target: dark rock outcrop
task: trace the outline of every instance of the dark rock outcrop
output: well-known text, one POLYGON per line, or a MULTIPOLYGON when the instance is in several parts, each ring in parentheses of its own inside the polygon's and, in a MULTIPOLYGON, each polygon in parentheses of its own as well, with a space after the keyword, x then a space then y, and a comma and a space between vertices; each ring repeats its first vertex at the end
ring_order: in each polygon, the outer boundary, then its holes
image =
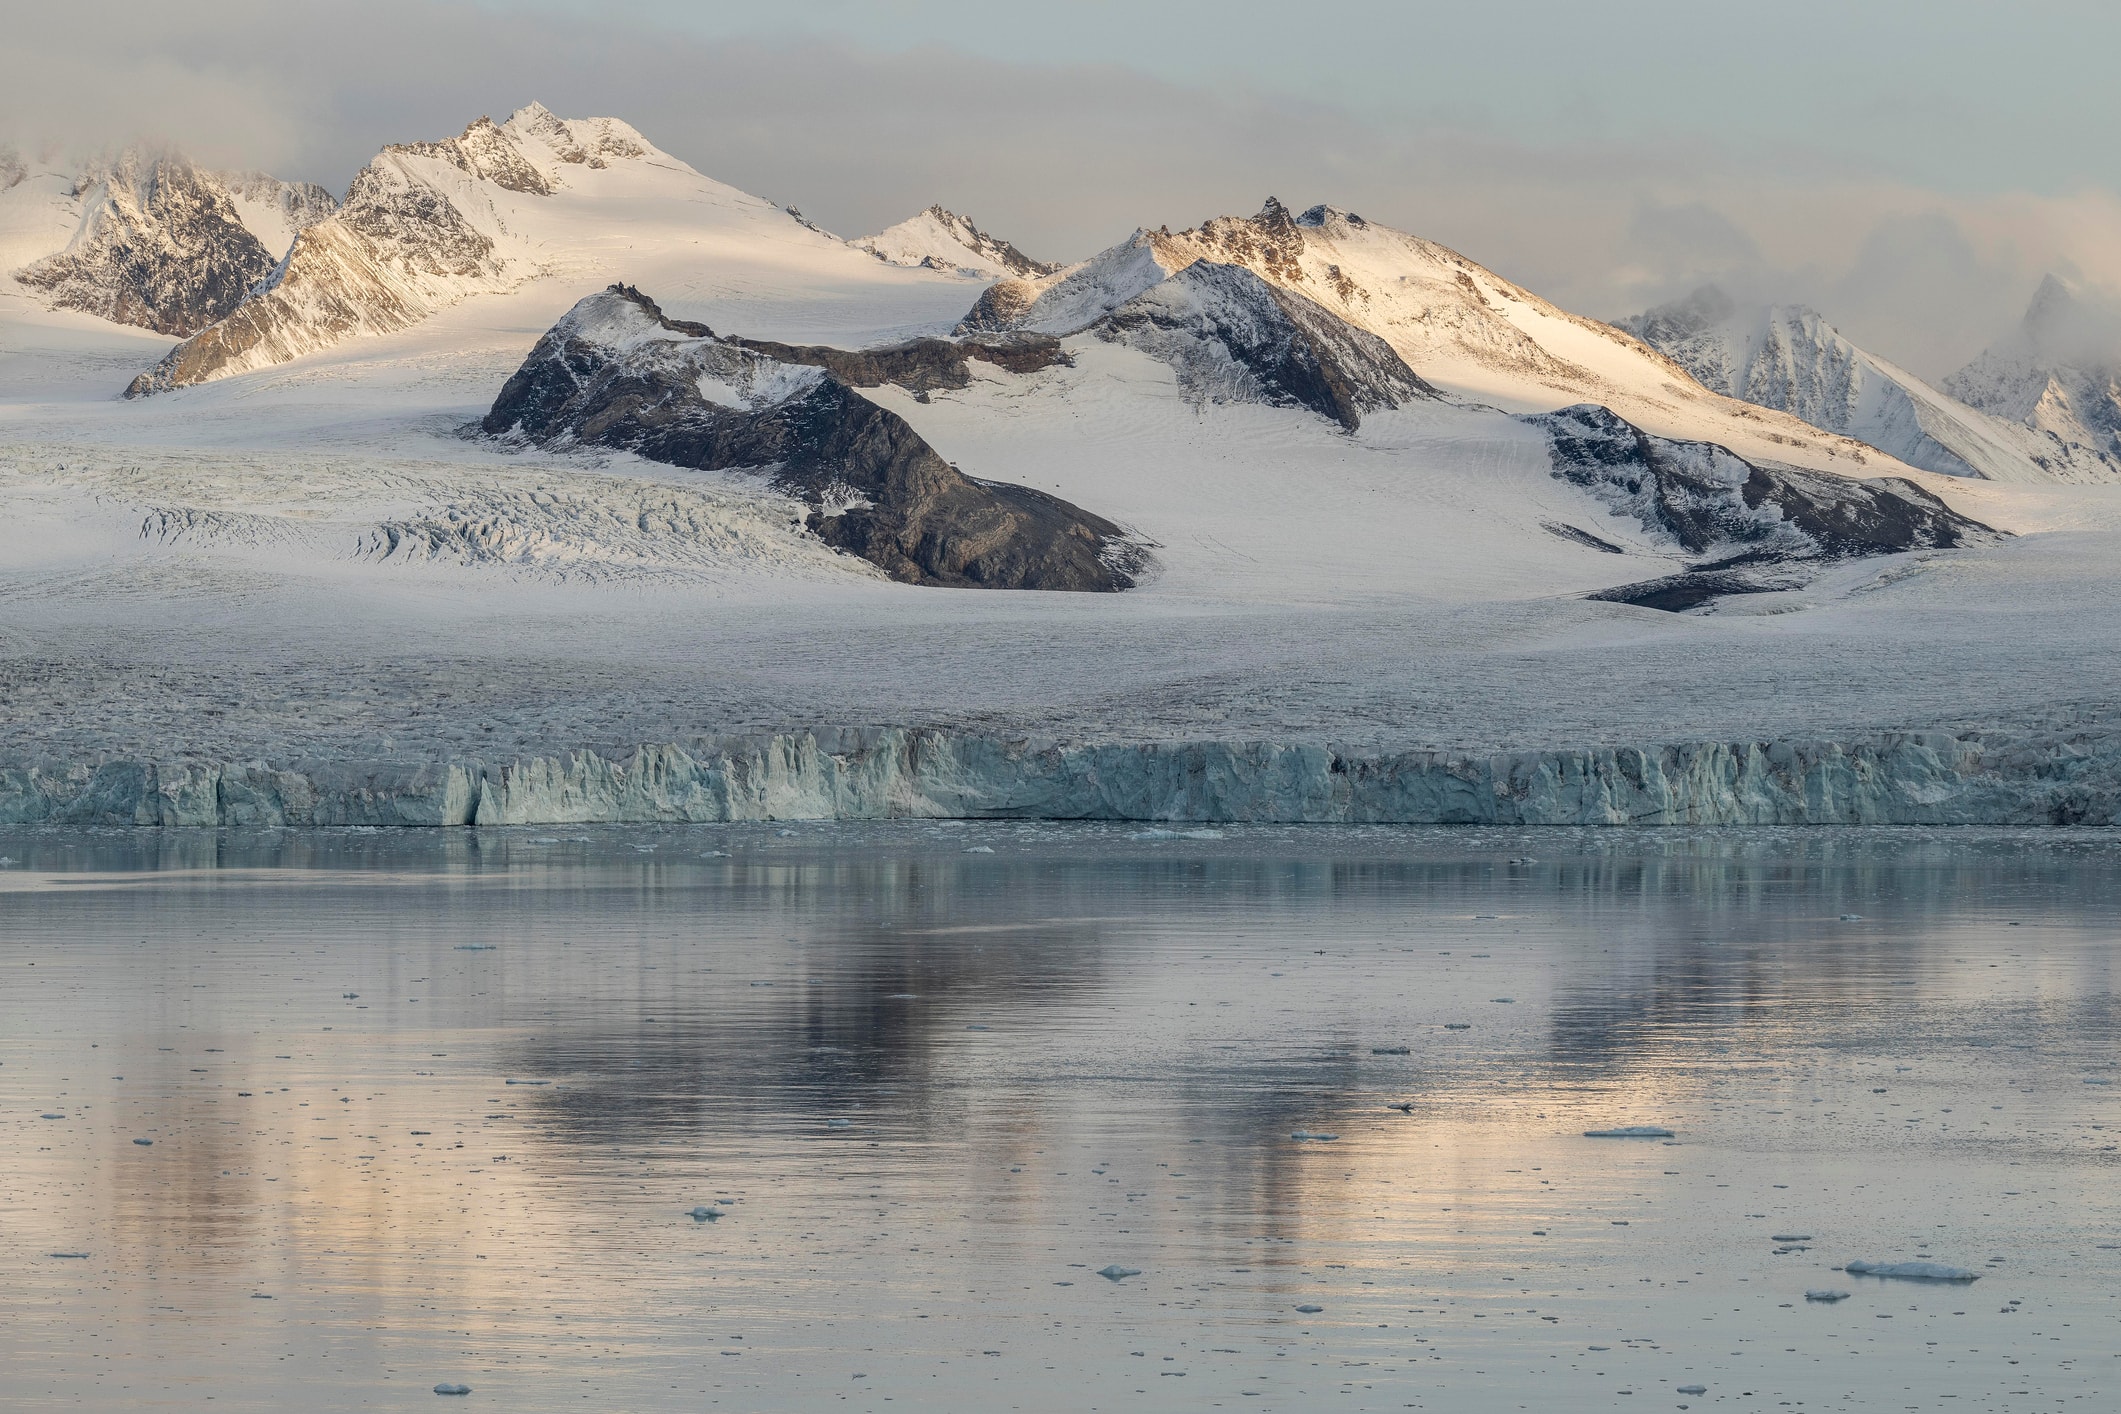
POLYGON ((1726 595, 1798 587, 1810 577, 1789 568, 1855 558, 1991 542, 2001 533, 1959 514, 1934 495, 1905 478, 1885 477, 1861 480, 1792 468, 1755 465, 1720 446, 1651 436, 1601 406, 1581 405, 1524 419, 1550 434, 1553 475, 1591 492, 1615 515, 1632 517, 1650 534, 1709 560, 1678 576, 1601 592, 1592 598, 1679 610, 1726 595))
POLYGON ((1199 402, 1248 402, 1307 408, 1354 431, 1364 414, 1442 395, 1417 375, 1383 339, 1359 329, 1303 295, 1277 287, 1243 266, 1199 260, 1146 290, 1089 327, 1100 338, 1143 350, 1174 365, 1187 392, 1199 402))
MULTIPOLYGON (((1109 591, 1132 587, 1145 555, 1120 527, 1049 495, 1021 486, 972 480, 947 463, 901 417, 861 396, 820 351, 721 339, 704 325, 667 319, 650 298, 617 284, 582 301, 544 337, 502 391, 481 426, 490 435, 516 434, 546 446, 589 445, 630 451, 652 460, 700 470, 758 470, 811 507, 807 529, 908 583, 961 587, 1109 591), (762 348, 814 356, 810 361, 767 354, 762 348)), ((900 367, 932 371, 948 361, 932 352, 903 354, 900 367)), ((893 365, 889 357, 848 367, 868 374, 893 365)))

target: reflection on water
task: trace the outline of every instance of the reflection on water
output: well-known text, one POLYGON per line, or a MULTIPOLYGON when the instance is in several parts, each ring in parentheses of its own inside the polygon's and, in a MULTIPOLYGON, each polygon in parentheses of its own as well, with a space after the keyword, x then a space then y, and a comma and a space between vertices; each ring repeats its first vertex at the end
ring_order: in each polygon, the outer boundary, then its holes
POLYGON ((2097 833, 1244 830, 1213 838, 1089 827, 912 825, 660 830, 0 835, 0 1132, 5 1134, 0 1400, 10 1408, 394 1407, 454 1380, 494 1408, 1209 1408, 1704 1407, 2024 1407, 2107 1397, 2121 1263, 2113 953, 2121 865, 2097 833), (1982 1272, 1974 1286, 1876 1282, 1834 1270, 1855 1258, 1938 1261, 1982 1272), (1587 1140, 1583 1129, 1667 1125, 1675 1140, 1587 1140))

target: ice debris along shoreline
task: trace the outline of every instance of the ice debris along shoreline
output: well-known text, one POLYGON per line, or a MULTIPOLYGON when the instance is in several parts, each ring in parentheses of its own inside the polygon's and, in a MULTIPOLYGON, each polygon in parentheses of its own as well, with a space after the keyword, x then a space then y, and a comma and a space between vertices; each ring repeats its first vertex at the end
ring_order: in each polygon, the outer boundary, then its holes
POLYGON ((1515 825, 2108 825, 2121 823, 2121 733, 2022 738, 1916 732, 1851 741, 1705 743, 1492 753, 1351 751, 1322 745, 1210 742, 1062 746, 940 730, 864 729, 737 737, 639 748, 623 759, 585 751, 492 763, 478 760, 296 763, 128 760, 0 766, 0 824, 183 826, 435 826, 918 818, 1515 825))

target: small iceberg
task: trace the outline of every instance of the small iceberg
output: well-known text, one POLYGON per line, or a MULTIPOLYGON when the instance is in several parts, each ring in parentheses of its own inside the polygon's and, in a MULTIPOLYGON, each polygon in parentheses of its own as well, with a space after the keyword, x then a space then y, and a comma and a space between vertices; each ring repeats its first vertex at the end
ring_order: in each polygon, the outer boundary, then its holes
POLYGON ((1810 1235, 1772 1235, 1770 1240, 1777 1243, 1804 1243, 1814 1240, 1810 1235))
POLYGON ((1374 1055, 1410 1055, 1410 1047, 1404 1046, 1388 1046, 1386 1047, 1372 1047, 1370 1053, 1374 1055))
POLYGON ((697 1222, 707 1222, 717 1220, 724 1215, 719 1209, 705 1205, 699 1205, 690 1210, 687 1215, 697 1222))
POLYGON ((467 1384, 443 1382, 433 1387, 433 1391, 436 1395, 449 1396, 465 1396, 471 1394, 471 1389, 467 1384))
POLYGON ((1124 1278, 1141 1274, 1141 1270, 1121 1266, 1117 1264, 1110 1264, 1095 1274, 1110 1281, 1117 1282, 1124 1278))
POLYGON ((1647 1125, 1635 1125, 1583 1131, 1584 1137, 1605 1138, 1675 1138, 1675 1132, 1667 1128, 1647 1125))
POLYGON ((1302 1304, 1294 1308, 1298 1313, 1307 1314, 1316 1314, 1322 1312, 1324 1308, 1316 1304, 1302 1304))
POLYGON ((1338 1140, 1339 1135, 1331 1133, 1322 1133, 1303 1131, 1291 1132, 1290 1138, 1294 1141, 1301 1142, 1333 1142, 1338 1140))
POLYGON ((1696 1396, 1703 1395, 1707 1392, 1707 1387, 1699 1383, 1676 1387, 1675 1392, 1682 1395, 1696 1396))
POLYGON ((1874 1263, 1863 1261, 1850 1261, 1842 1269, 1850 1275, 1869 1275, 1874 1277, 1938 1282, 1971 1282, 1979 1279, 1980 1273, 1965 1268, 1955 1267, 1927 1261, 1917 1261, 1893 1263, 1874 1263))
POLYGON ((1824 1303, 1830 1304, 1847 1299, 1851 1294, 1845 1291, 1822 1289, 1808 1289, 1804 1294, 1804 1298, 1807 1302, 1824 1303))

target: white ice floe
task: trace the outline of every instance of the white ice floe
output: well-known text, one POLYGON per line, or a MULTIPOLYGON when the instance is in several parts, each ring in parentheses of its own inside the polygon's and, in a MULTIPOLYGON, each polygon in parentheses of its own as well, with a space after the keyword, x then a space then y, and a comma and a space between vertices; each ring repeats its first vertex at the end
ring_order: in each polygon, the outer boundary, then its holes
POLYGON ((1876 1277, 1939 1282, 1971 1282, 1979 1279, 1981 1274, 1966 1268, 1954 1267, 1927 1261, 1913 1261, 1893 1263, 1873 1263, 1865 1261, 1850 1261, 1842 1269, 1850 1275, 1868 1275, 1876 1277))
POLYGON ((1635 1125, 1583 1131, 1584 1137, 1607 1138, 1673 1138, 1676 1132, 1663 1127, 1643 1125, 1635 1125))

